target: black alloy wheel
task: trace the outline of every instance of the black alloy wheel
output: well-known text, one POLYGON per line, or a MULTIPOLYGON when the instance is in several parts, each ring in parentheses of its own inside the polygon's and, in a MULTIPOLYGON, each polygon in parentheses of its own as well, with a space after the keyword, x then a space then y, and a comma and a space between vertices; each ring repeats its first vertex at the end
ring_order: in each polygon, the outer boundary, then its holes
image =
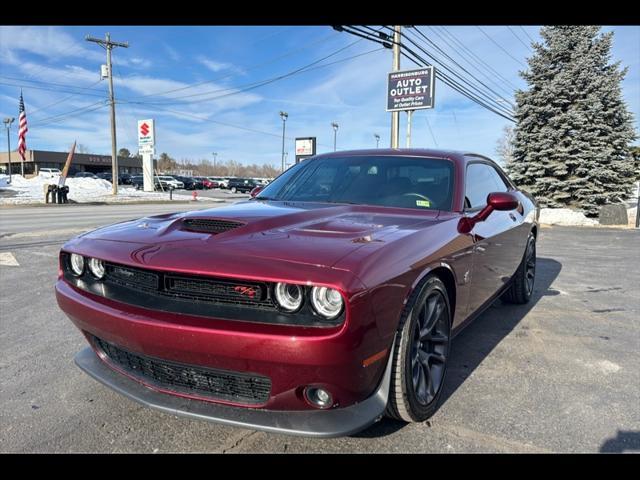
POLYGON ((536 239, 532 232, 528 235, 525 251, 521 263, 512 278, 510 286, 501 297, 504 302, 516 304, 524 304, 528 303, 532 296, 535 282, 536 266, 536 239))
POLYGON ((435 413, 443 388, 451 342, 451 309, 446 287, 437 276, 428 276, 416 290, 409 301, 401 320, 394 347, 394 359, 387 413, 392 418, 408 422, 418 422, 426 420, 435 413))

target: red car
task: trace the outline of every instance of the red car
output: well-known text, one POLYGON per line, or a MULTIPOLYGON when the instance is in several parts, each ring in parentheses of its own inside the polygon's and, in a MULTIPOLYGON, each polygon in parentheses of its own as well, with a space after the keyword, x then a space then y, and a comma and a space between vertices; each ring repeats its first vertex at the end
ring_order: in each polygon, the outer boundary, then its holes
POLYGON ((519 191, 495 163, 478 154, 431 150, 375 150, 322 154, 293 166, 249 200, 220 208, 148 217, 104 227, 74 238, 62 247, 56 293, 59 306, 85 335, 90 347, 76 354, 76 364, 95 379, 131 399, 165 412, 255 429, 321 437, 347 435, 367 427, 385 414, 407 422, 426 420, 438 406, 453 336, 497 298, 524 304, 531 297, 535 275, 539 209, 529 194, 519 191))

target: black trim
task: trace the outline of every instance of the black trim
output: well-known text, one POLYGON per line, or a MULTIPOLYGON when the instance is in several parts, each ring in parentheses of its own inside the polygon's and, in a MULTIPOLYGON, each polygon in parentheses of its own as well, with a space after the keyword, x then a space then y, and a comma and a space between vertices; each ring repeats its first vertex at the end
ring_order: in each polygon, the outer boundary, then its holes
POLYGON ((322 328, 335 327, 343 323, 345 319, 345 311, 344 307, 339 316, 330 320, 317 314, 311 306, 310 297, 311 286, 302 286, 304 293, 304 300, 301 309, 292 313, 280 309, 274 299, 273 290, 275 283, 250 280, 237 280, 152 270, 105 262, 106 273, 104 279, 98 280, 85 270, 82 276, 73 276, 69 263, 70 252, 60 252, 64 280, 76 288, 94 295, 145 309, 227 320, 244 321, 259 323, 316 327, 322 328), (237 286, 250 287, 256 291, 254 300, 241 295, 231 296, 229 290, 237 286), (182 288, 179 292, 172 286, 177 278, 184 283, 193 285, 193 289, 182 288), (117 275, 120 270, 130 272, 136 277, 136 281, 127 281, 126 277, 117 275))

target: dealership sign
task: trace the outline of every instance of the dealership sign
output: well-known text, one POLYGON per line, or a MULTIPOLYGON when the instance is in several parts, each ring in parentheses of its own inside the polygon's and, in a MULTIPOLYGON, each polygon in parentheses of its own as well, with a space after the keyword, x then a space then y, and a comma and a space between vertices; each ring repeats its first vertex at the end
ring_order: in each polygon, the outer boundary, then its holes
POLYGON ((316 154, 316 137, 307 137, 303 138, 295 138, 295 153, 296 163, 307 158, 316 154))
POLYGON ((145 145, 153 147, 155 143, 155 127, 153 119, 149 119, 145 120, 138 120, 138 145, 141 147, 145 145))
POLYGON ((416 70, 391 72, 388 76, 387 103, 387 111, 404 111, 433 108, 434 106, 434 87, 435 75, 434 66, 428 67, 416 70))

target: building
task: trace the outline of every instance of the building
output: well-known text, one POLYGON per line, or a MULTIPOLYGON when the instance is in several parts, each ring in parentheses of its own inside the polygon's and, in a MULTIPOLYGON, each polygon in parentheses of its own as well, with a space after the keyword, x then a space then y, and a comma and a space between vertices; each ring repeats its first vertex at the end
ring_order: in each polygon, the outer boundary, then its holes
MULTIPOLYGON (((65 164, 69 152, 60 152, 36 150, 27 150, 24 165, 24 169, 25 175, 37 174, 40 168, 58 168, 62 170, 65 164)), ((73 176, 75 173, 83 171, 95 173, 104 172, 111 172, 111 167, 112 159, 110 155, 103 155, 79 153, 75 152, 73 158, 68 175, 73 176)), ((131 157, 118 157, 119 173, 142 174, 142 159, 131 157)), ((11 151, 11 170, 13 174, 20 174, 22 160, 17 151, 11 151)), ((0 173, 8 173, 8 156, 7 152, 0 152, 0 173)))

